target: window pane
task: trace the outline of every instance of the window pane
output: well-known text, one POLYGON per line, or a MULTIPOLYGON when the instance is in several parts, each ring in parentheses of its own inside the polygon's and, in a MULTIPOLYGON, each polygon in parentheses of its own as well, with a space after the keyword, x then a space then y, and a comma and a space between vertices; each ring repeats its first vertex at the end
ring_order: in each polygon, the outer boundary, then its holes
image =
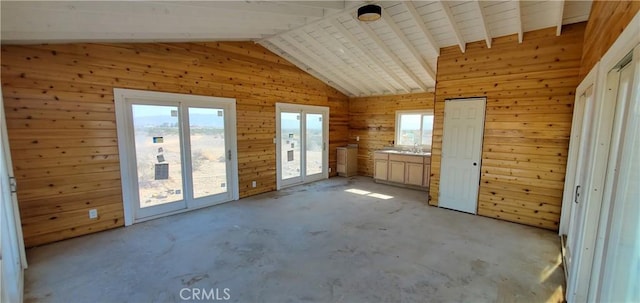
POLYGON ((422 139, 421 144, 424 145, 431 146, 432 141, 433 119, 433 115, 423 115, 422 118, 422 123, 423 127, 422 132, 422 139))
POLYGON ((300 113, 296 112, 281 112, 280 120, 281 118, 281 158, 282 180, 284 180, 301 176, 301 148, 300 144, 301 140, 301 132, 300 113))
POLYGON ((178 107, 174 106, 140 105, 134 103, 132 107, 138 182, 139 199, 141 208, 183 200, 182 185, 182 157, 181 152, 178 107))
POLYGON ((420 122, 421 118, 421 114, 401 114, 400 117, 399 133, 397 145, 409 145, 420 144, 421 136, 420 122))
POLYGON ((199 198, 211 195, 227 192, 227 172, 226 170, 227 158, 224 134, 224 110, 212 108, 198 108, 190 107, 188 110, 189 115, 190 141, 192 162, 193 198, 199 198))
POLYGON ((322 114, 306 114, 306 175, 308 176, 322 173, 323 163, 323 131, 322 114))

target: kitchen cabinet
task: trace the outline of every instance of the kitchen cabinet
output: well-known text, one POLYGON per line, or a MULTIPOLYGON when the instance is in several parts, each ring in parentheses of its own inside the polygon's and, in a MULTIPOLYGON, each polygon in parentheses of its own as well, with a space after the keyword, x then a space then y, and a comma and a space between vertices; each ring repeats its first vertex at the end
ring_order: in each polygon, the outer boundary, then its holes
POLYGON ((345 147, 337 147, 337 171, 338 175, 342 176, 347 177, 353 176, 357 174, 357 147, 349 146, 345 147))
POLYGON ((390 159, 388 167, 389 175, 388 181, 399 183, 404 183, 405 181, 405 162, 395 161, 391 161, 390 159))
POLYGON ((421 163, 406 163, 405 183, 410 185, 423 186, 424 170, 424 165, 421 163))
MULTIPOLYGON (((422 186, 425 187, 429 187, 430 177, 430 164, 429 162, 425 162, 423 173, 423 182, 422 186)), ((429 161, 431 159, 425 158, 425 161, 429 161)))
POLYGON ((426 188, 429 186, 430 166, 430 154, 412 154, 390 151, 378 151, 374 153, 374 179, 381 182, 415 188, 426 188))
POLYGON ((381 180, 388 180, 388 154, 384 153, 374 153, 374 179, 381 180))

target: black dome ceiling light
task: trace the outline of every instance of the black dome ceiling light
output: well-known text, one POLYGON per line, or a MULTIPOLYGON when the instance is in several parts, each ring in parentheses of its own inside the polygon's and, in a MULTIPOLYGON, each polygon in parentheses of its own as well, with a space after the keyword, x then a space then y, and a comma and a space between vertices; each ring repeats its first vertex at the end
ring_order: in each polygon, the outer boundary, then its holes
POLYGON ((363 6, 358 9, 357 14, 358 20, 366 22, 375 21, 381 18, 382 11, 382 7, 378 5, 374 4, 369 4, 363 6))

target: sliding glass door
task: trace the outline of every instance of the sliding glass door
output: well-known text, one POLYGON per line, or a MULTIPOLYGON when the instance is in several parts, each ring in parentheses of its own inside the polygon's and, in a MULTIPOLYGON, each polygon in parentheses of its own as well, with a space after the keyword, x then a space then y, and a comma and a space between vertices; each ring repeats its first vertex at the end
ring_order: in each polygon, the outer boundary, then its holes
POLYGON ((278 103, 276 107, 277 130, 278 188, 315 181, 328 177, 328 155, 327 151, 328 135, 328 123, 329 109, 325 107, 299 105, 278 103))
POLYGON ((228 99, 124 90, 117 90, 125 92, 117 95, 119 144, 121 150, 123 182, 123 189, 125 193, 125 208, 130 210, 130 219, 137 221, 187 209, 212 205, 236 199, 238 195, 237 182, 237 158, 235 154, 235 102, 228 99))

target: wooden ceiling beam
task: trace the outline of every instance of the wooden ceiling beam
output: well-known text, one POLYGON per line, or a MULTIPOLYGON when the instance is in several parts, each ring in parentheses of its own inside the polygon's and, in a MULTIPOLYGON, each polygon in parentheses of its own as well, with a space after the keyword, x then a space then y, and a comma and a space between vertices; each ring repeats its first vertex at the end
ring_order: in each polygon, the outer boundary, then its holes
POLYGON ((492 40, 492 39, 486 19, 484 11, 483 5, 480 0, 475 0, 474 2, 479 12, 479 14, 481 21, 483 33, 485 37, 486 44, 488 48, 491 48, 492 40))
POLYGON ((520 0, 512 0, 515 4, 517 23, 517 27, 518 27, 517 31, 518 35, 518 39, 519 43, 523 43, 523 28, 522 17, 520 0))
POLYGON ((411 89, 400 77, 387 66, 377 57, 373 54, 371 50, 366 47, 348 30, 336 19, 330 21, 331 25, 339 31, 342 36, 346 39, 365 55, 399 85, 403 88, 405 92, 410 93, 411 89))
POLYGON ((351 96, 359 96, 365 92, 350 83, 331 71, 325 68, 318 62, 316 58, 313 58, 304 52, 300 50, 295 46, 296 42, 293 43, 287 40, 292 38, 285 38, 286 34, 282 36, 274 37, 268 41, 306 65, 332 82, 341 84, 340 86, 344 87, 351 96))
POLYGON ((289 35, 283 35, 278 37, 287 42, 291 46, 296 49, 309 59, 316 67, 316 69, 324 70, 326 72, 323 74, 333 75, 330 79, 335 82, 341 83, 342 86, 345 87, 351 91, 356 91, 355 95, 368 94, 364 89, 347 77, 345 77, 339 73, 334 71, 326 66, 323 62, 325 61, 313 52, 306 51, 298 45, 301 44, 289 35))
POLYGON ((462 52, 464 53, 466 49, 466 43, 459 29, 455 20, 452 12, 447 2, 445 1, 437 1, 440 5, 443 12, 456 38, 458 44, 462 52))
POLYGON ((424 60, 421 54, 417 50, 413 44, 406 36, 394 21, 393 21, 391 16, 387 13, 383 11, 382 18, 384 22, 394 33, 400 40, 406 49, 407 48, 409 50, 413 57, 420 65, 435 84, 436 79, 436 75, 434 71, 424 60))
POLYGON ((310 74, 316 78, 320 80, 326 84, 336 89, 342 93, 348 96, 356 96, 351 92, 343 87, 339 84, 333 81, 307 65, 301 61, 289 54, 285 51, 279 48, 274 44, 268 41, 264 41, 259 44, 272 52, 284 58, 295 65, 302 70, 310 74))
POLYGON ((558 16, 556 26, 556 36, 560 36, 562 31, 563 20, 564 12, 565 1, 563 0, 559 0, 557 1, 558 9, 558 16))
POLYGON ((440 55, 440 50, 439 46, 437 42, 426 25, 423 19, 420 15, 411 1, 401 1, 400 3, 405 6, 405 7, 412 17, 412 19, 418 27, 427 40, 427 41, 433 52, 438 56, 440 55))
MULTIPOLYGON (((326 56, 326 59, 336 62, 339 66, 333 65, 334 69, 337 69, 356 83, 362 87, 367 89, 371 93, 383 94, 382 90, 363 81, 360 80, 363 75, 357 74, 355 75, 351 73, 354 72, 349 63, 328 49, 328 47, 320 43, 312 36, 308 33, 302 30, 292 32, 298 35, 310 44, 312 48, 317 50, 321 52, 322 56, 326 56), (346 70, 343 68, 346 67, 346 70)), ((329 62, 326 60, 322 62, 329 62)))
MULTIPOLYGON (((372 68, 373 62, 367 62, 361 57, 357 55, 352 52, 346 51, 341 52, 350 59, 357 63, 366 76, 373 81, 384 87, 392 94, 398 94, 398 89, 392 85, 387 81, 383 80, 379 77, 377 77, 378 72, 372 68)), ((330 34, 325 30, 318 30, 319 34, 326 39, 334 42, 330 45, 339 45, 343 48, 347 47, 338 39, 334 36, 330 34)), ((328 48, 335 53, 340 50, 331 50, 331 48, 327 47, 328 48)))
POLYGON ((372 40, 373 40, 377 47, 381 49, 387 56, 391 58, 394 63, 400 68, 422 89, 426 92, 428 89, 426 85, 405 65, 402 61, 379 37, 368 25, 364 25, 360 22, 355 22, 360 29, 372 40))

